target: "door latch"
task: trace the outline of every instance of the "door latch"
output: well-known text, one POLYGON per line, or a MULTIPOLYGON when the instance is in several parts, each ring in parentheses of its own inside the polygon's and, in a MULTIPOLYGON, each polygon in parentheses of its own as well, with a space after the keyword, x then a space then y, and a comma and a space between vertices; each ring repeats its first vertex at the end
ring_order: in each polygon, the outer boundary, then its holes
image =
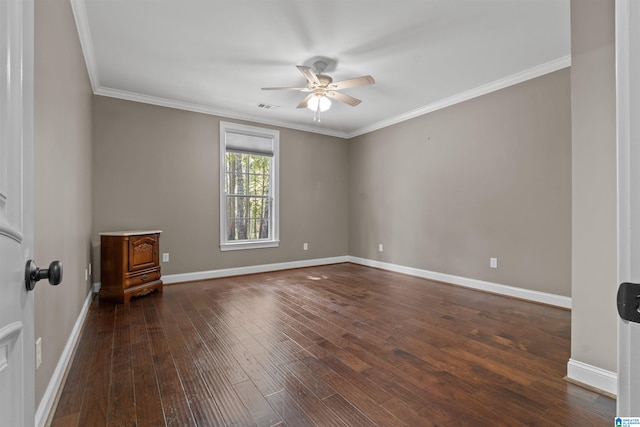
POLYGON ((622 319, 632 322, 640 323, 640 284, 630 283, 622 283, 619 287, 617 295, 617 307, 619 315, 622 319))

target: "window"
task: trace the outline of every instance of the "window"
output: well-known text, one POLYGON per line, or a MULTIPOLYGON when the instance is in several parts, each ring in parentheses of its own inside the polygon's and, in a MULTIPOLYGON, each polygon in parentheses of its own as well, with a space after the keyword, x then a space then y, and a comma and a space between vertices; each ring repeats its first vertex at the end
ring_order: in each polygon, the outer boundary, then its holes
POLYGON ((278 165, 279 131, 225 122, 220 122, 220 244, 221 250, 229 250, 274 247, 278 246, 278 165))

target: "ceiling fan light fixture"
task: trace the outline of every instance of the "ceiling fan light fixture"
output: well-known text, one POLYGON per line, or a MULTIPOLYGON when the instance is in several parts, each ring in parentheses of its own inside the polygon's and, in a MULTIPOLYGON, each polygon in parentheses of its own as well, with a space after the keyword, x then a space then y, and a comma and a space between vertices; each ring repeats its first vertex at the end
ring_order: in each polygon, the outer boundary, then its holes
POLYGON ((323 112, 328 110, 331 106, 331 100, 323 95, 316 95, 309 100, 307 106, 310 110, 314 111, 318 111, 323 112))

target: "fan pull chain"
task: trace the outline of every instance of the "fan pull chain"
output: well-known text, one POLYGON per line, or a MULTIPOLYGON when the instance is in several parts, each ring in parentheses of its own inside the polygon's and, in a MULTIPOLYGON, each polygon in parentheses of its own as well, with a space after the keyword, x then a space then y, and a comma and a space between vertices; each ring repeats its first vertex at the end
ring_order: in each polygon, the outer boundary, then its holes
POLYGON ((320 116, 320 106, 318 102, 318 105, 314 111, 314 122, 321 123, 320 116))

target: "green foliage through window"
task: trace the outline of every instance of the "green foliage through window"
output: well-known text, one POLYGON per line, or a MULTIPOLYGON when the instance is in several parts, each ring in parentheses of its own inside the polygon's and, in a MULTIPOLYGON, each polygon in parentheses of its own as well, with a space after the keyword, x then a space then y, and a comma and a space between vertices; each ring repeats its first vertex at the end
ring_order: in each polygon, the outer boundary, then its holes
POLYGON ((271 209, 272 197, 270 193, 271 157, 254 154, 237 152, 226 152, 225 159, 225 188, 227 216, 226 235, 228 241, 268 239, 271 221, 271 209))

